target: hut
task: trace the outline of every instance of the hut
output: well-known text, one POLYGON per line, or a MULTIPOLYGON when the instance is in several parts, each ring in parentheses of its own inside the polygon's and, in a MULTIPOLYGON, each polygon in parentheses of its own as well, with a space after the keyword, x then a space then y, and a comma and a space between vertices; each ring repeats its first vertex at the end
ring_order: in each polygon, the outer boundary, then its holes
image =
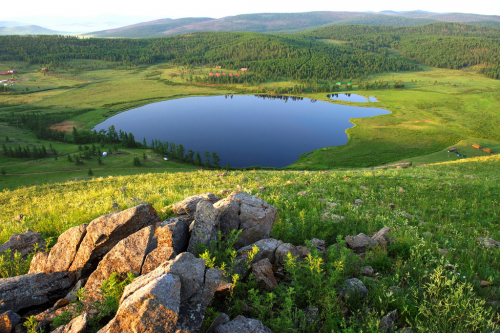
POLYGON ((483 148, 478 144, 473 144, 472 147, 480 150, 483 148))
POLYGON ((223 67, 221 66, 216 66, 216 69, 221 69, 223 67))
POLYGON ((248 71, 248 68, 241 68, 240 70, 241 72, 245 72, 248 71))
POLYGON ((493 153, 491 149, 489 148, 484 148, 483 150, 484 152, 492 154, 493 153))

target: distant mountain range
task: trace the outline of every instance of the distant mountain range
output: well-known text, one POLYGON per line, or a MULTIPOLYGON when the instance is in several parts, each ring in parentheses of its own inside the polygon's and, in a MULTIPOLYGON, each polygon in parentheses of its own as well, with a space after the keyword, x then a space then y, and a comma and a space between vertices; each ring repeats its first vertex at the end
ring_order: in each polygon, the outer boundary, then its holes
POLYGON ((44 28, 40 26, 34 25, 9 26, 2 26, 2 22, 0 22, 0 35, 16 35, 45 34, 47 35, 52 34, 64 34, 61 32, 55 31, 50 29, 44 28))
POLYGON ((241 31, 267 33, 298 32, 333 25, 369 25, 392 26, 414 26, 438 22, 455 22, 488 27, 500 28, 500 16, 459 13, 436 13, 424 11, 409 11, 405 12, 385 11, 376 13, 372 12, 325 12, 287 13, 267 13, 230 16, 217 19, 208 17, 200 18, 161 19, 140 21, 146 17, 132 17, 116 15, 102 15, 84 18, 55 17, 35 17, 15 18, 11 21, 0 21, 0 35, 13 34, 53 34, 84 33, 88 36, 100 37, 127 38, 161 37, 203 31, 241 31), (98 32, 85 33, 95 29, 100 28, 98 32))
POLYGON ((225 17, 219 19, 205 18, 164 19, 140 23, 115 29, 98 31, 88 34, 89 36, 102 37, 128 37, 132 38, 168 36, 203 31, 243 31, 267 33, 292 32, 298 32, 330 25, 371 25, 394 26, 414 26, 438 22, 455 22, 492 27, 500 27, 500 16, 459 13, 437 13, 422 11, 399 12, 389 11, 383 11, 378 13, 360 12, 318 12, 296 13, 275 13, 249 14, 225 17))

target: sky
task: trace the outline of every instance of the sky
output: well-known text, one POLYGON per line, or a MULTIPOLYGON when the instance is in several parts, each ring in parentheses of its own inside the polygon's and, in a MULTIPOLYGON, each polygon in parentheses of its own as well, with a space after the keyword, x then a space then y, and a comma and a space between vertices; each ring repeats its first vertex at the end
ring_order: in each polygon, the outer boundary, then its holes
POLYGON ((309 1, 299 0, 253 0, 249 1, 227 0, 183 0, 179 1, 167 0, 92 0, 78 1, 56 0, 24 0, 22 1, 2 1, 0 16, 0 21, 10 21, 14 18, 20 18, 34 16, 52 16, 83 17, 109 14, 158 18, 205 17, 217 18, 234 15, 249 13, 278 12, 338 11, 379 11, 386 10, 401 11, 422 10, 436 12, 453 12, 472 13, 490 15, 500 15, 500 0, 477 0, 472 2, 456 0, 422 0, 416 1, 394 0, 354 0, 350 1, 316 0, 309 1))

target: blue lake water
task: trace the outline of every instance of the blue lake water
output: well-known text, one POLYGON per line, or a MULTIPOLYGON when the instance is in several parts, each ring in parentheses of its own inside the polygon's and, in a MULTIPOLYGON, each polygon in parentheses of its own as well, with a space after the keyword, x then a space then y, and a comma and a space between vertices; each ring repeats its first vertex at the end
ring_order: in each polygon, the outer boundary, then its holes
POLYGON ((353 102, 361 103, 372 102, 378 102, 378 100, 374 97, 370 96, 368 99, 362 95, 345 93, 340 93, 342 94, 329 94, 328 97, 333 100, 337 100, 353 102))
POLYGON ((192 97, 158 102, 120 113, 97 125, 95 130, 108 129, 112 124, 116 128, 134 134, 136 140, 141 142, 144 136, 150 145, 152 139, 182 144, 186 150, 199 151, 202 156, 205 150, 218 152, 223 167, 228 163, 233 167, 245 167, 258 165, 272 167, 284 167, 296 161, 299 155, 324 147, 343 145, 348 139, 345 130, 355 125, 348 121, 352 118, 369 117, 390 114, 388 110, 369 107, 357 107, 299 98, 285 97, 264 98, 260 96, 236 95, 232 96, 192 97))

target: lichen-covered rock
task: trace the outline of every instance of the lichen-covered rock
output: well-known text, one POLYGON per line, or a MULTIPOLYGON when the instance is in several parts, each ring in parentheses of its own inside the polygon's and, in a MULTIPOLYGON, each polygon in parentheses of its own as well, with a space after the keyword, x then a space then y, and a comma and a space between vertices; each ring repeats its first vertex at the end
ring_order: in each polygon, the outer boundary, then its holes
POLYGON ((21 317, 16 313, 12 311, 9 310, 3 313, 0 313, 0 333, 10 333, 14 332, 15 327, 20 323, 21 317))
POLYGON ((80 246, 80 245, 86 234, 87 223, 82 225, 76 226, 69 229, 60 235, 57 242, 51 250, 46 263, 45 273, 49 273, 69 270, 80 246))
POLYGON ((209 200, 200 200, 196 207, 195 217, 187 251, 195 254, 198 245, 204 245, 208 247, 212 241, 216 241, 219 228, 219 218, 218 211, 209 200))
POLYGON ((275 262, 275 255, 276 249, 284 243, 280 240, 278 240, 271 238, 263 239, 256 242, 247 246, 241 248, 237 250, 238 256, 235 261, 240 261, 246 257, 246 253, 250 251, 253 246, 257 246, 259 250, 255 256, 253 262, 259 261, 265 258, 269 259, 270 262, 273 263, 275 262))
POLYGON ((277 212, 277 208, 269 204, 265 201, 252 195, 245 193, 230 194, 236 200, 240 202, 240 225, 239 229, 242 230, 239 241, 240 245, 239 247, 251 244, 263 239, 269 238, 270 233, 274 225, 277 212))
POLYGON ((275 260, 277 264, 284 265, 286 261, 286 259, 289 253, 292 257, 297 257, 297 259, 300 259, 300 253, 299 251, 293 244, 289 243, 284 243, 279 246, 276 250, 275 255, 275 260))
POLYGON ((500 242, 497 241, 493 239, 489 238, 477 238, 477 241, 480 242, 481 245, 485 247, 500 247, 500 242))
POLYGON ((223 199, 216 203, 214 207, 218 209, 219 213, 220 226, 220 230, 223 234, 227 234, 234 230, 238 230, 239 226, 240 226, 239 213, 240 206, 239 202, 235 200, 230 197, 223 199))
POLYGON ((212 323, 205 333, 215 333, 215 328, 216 328, 229 322, 230 321, 230 317, 226 314, 222 312, 221 312, 212 323))
POLYGON ((26 259, 31 252, 35 249, 35 244, 38 244, 38 250, 42 250, 45 248, 46 244, 42 237, 40 233, 36 233, 28 229, 27 231, 21 234, 12 234, 7 242, 0 245, 0 255, 4 253, 8 250, 11 250, 11 255, 13 256, 15 252, 19 252, 22 258, 26 259))
POLYGON ((362 253, 369 249, 376 247, 377 243, 376 241, 366 235, 362 233, 359 234, 355 236, 349 236, 345 237, 346 242, 348 247, 354 251, 356 253, 362 253))
POLYGON ((163 246, 157 248, 147 255, 142 266, 141 275, 147 274, 155 269, 161 265, 161 264, 174 258, 175 254, 173 248, 168 246, 163 246))
POLYGON ((363 266, 362 269, 361 274, 364 276, 372 277, 375 273, 374 269, 370 266, 363 266))
POLYGON ((368 290, 364 285, 362 281, 356 278, 350 278, 352 279, 348 279, 344 282, 346 283, 340 290, 339 295, 340 295, 345 298, 363 298, 367 296, 368 294, 368 290))
POLYGON ((270 291, 279 285, 278 284, 274 276, 271 263, 268 258, 266 258, 261 260, 256 263, 252 264, 252 272, 261 290, 270 291))
POLYGON ((109 251, 98 265, 96 270, 91 274, 85 286, 86 292, 86 302, 92 302, 101 298, 100 288, 103 281, 107 280, 113 272, 125 277, 128 273, 132 273, 137 276, 140 275, 143 262, 154 232, 154 226, 148 226, 122 240, 110 251, 109 251))
POLYGON ((9 278, 0 279, 0 311, 10 310, 16 312, 20 310, 35 306, 44 305, 64 297, 73 285, 73 281, 69 272, 57 272, 49 274, 41 273, 23 275, 9 278))
POLYGON ((158 247, 172 247, 176 256, 179 254, 186 251, 189 243, 189 223, 187 219, 183 218, 173 218, 160 223, 157 227, 155 234, 157 241, 158 247))
POLYGON ((181 280, 177 275, 164 273, 149 280, 147 284, 141 285, 136 288, 133 293, 127 295, 121 299, 119 308, 116 315, 99 333, 117 333, 132 332, 155 333, 168 333, 173 332, 177 323, 181 300, 181 280))
POLYGON ((40 272, 46 273, 46 265, 49 254, 48 252, 37 252, 33 257, 31 261, 29 270, 28 274, 37 273, 42 273, 40 272))
POLYGON ((76 317, 70 321, 67 325, 64 325, 59 327, 55 330, 50 333, 86 333, 89 319, 89 317, 88 313, 85 313, 81 315, 76 317))
POLYGON ((272 333, 272 331, 258 320, 254 319, 250 319, 240 315, 233 320, 228 323, 224 325, 221 325, 215 328, 214 333, 234 333, 236 332, 241 333, 272 333))
POLYGON ((394 331, 395 322, 397 318, 398 314, 397 315, 397 310, 393 310, 383 317, 380 323, 380 328, 381 332, 386 333, 393 333, 394 331))
POLYGON ((157 213, 152 206, 143 204, 123 211, 102 216, 92 221, 86 228, 86 234, 79 248, 71 266, 69 271, 75 271, 77 279, 88 277, 95 269, 104 256, 120 241, 145 227, 153 225, 160 220, 157 213))
POLYGON ((326 253, 325 241, 324 240, 316 239, 318 238, 313 238, 310 242, 316 249, 318 251, 322 253, 323 253, 324 256, 326 253))
POLYGON ((172 209, 176 214, 181 215, 185 214, 193 216, 196 211, 198 203, 203 200, 208 201, 214 204, 222 198, 216 196, 212 193, 205 193, 203 194, 195 195, 187 198, 179 202, 172 205, 172 209))

